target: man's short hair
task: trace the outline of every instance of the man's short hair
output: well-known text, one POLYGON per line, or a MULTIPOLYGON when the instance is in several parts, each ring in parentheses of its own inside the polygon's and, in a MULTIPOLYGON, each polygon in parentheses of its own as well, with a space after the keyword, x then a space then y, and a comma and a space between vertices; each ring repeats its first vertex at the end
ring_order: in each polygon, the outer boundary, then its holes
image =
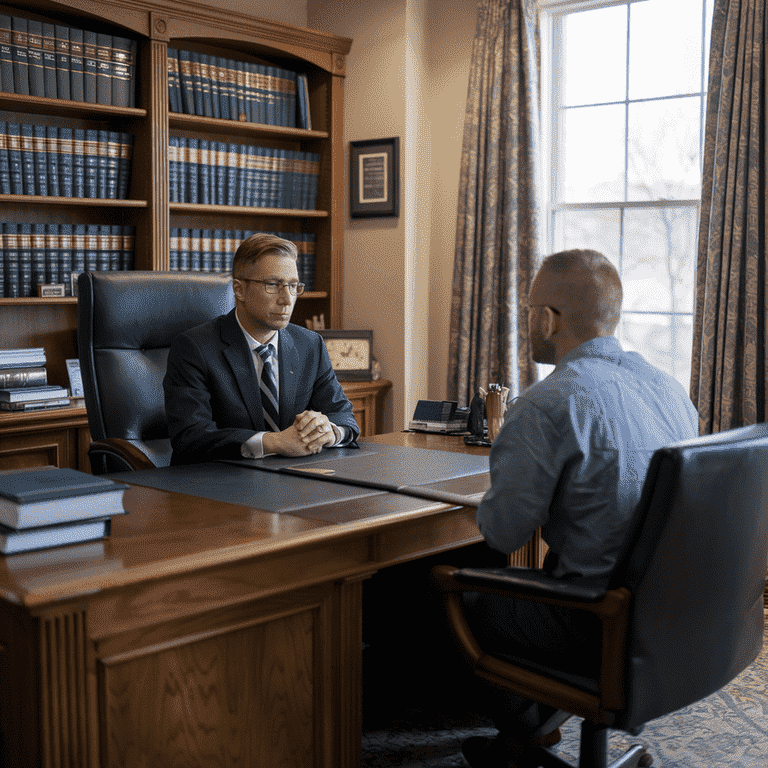
POLYGON ((623 291, 620 277, 615 267, 605 255, 597 251, 588 249, 572 249, 550 255, 542 261, 540 269, 563 275, 581 274, 590 290, 581 298, 584 305, 589 301, 590 306, 582 306, 576 316, 577 320, 584 327, 575 329, 587 333, 590 324, 604 335, 612 335, 619 323, 623 296, 623 291))
POLYGON ((290 257, 295 260, 297 259, 297 249, 294 243, 274 235, 263 233, 256 233, 241 242, 233 258, 232 271, 234 279, 239 276, 242 267, 256 262, 262 257, 273 254, 290 257))

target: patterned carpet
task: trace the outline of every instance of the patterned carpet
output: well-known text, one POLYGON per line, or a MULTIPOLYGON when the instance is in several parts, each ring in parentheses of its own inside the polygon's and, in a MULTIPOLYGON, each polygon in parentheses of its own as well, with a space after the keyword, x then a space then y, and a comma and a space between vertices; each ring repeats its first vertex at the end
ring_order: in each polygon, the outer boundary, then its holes
MULTIPOLYGON (((609 734, 610 757, 615 760, 631 743, 642 743, 654 758, 653 768, 768 768, 768 630, 765 645, 756 662, 722 690, 694 705, 648 724, 637 738, 615 730, 609 734)), ((451 766, 467 767, 460 753, 461 742, 470 735, 493 735, 495 731, 490 722, 479 713, 468 711, 465 703, 443 692, 439 700, 418 700, 418 694, 393 685, 390 677, 387 682, 376 692, 367 688, 363 744, 363 768, 447 768, 451 766), (396 701, 392 697, 393 687, 398 691, 396 701)), ((563 728, 563 740, 554 750, 564 758, 577 764, 580 719, 572 718, 563 728)))

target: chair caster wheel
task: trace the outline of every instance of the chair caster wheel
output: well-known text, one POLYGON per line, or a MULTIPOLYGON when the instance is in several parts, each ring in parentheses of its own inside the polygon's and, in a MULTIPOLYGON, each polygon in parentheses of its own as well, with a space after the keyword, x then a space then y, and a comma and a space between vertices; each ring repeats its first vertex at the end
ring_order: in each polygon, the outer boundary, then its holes
POLYGON ((653 757, 649 754, 646 753, 639 758, 638 764, 638 768, 648 768, 652 765, 653 761, 653 757))

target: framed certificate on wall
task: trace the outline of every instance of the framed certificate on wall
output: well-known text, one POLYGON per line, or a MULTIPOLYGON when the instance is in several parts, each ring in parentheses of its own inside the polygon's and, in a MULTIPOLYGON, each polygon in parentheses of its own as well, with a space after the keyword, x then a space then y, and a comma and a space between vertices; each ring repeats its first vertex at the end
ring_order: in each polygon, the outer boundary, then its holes
POLYGON ((399 216, 398 198, 399 186, 399 137, 392 138, 357 141, 350 142, 350 215, 357 218, 368 217, 399 216))

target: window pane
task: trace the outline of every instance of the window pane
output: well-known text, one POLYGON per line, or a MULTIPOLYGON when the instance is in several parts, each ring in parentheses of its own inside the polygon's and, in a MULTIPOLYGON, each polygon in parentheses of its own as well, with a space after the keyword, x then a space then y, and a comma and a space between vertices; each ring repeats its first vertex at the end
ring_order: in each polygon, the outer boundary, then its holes
POLYGON ((620 211, 615 209, 607 210, 578 210, 556 212, 553 222, 555 231, 555 250, 559 251, 574 248, 582 248, 596 250, 608 256, 618 269, 620 248, 620 211))
POLYGON ((700 96, 630 104, 629 108, 628 153, 628 180, 627 199, 632 200, 675 199, 699 199, 701 192, 700 152, 700 96))
POLYGON ((564 56, 561 60, 560 81, 563 103, 568 106, 613 102, 625 99, 626 89, 627 6, 617 6, 609 8, 570 14, 562 18, 562 27, 564 56))
POLYGON ((701 84, 702 29, 702 0, 648 0, 644 2, 631 4, 630 15, 629 99, 638 99, 700 92, 701 84))
POLYGON ((692 207, 648 208, 625 211, 624 252, 622 263, 622 278, 624 290, 624 310, 632 311, 693 312, 695 257, 697 245, 698 211, 696 207, 692 207))
POLYGON ((639 352, 652 364, 672 375, 689 391, 692 350, 693 325, 691 316, 674 316, 634 315, 630 313, 623 313, 620 325, 620 340, 625 349, 639 352))
POLYGON ((595 202, 624 199, 624 175, 625 109, 623 105, 575 108, 566 110, 564 114, 563 181, 563 198, 565 202, 595 202))

